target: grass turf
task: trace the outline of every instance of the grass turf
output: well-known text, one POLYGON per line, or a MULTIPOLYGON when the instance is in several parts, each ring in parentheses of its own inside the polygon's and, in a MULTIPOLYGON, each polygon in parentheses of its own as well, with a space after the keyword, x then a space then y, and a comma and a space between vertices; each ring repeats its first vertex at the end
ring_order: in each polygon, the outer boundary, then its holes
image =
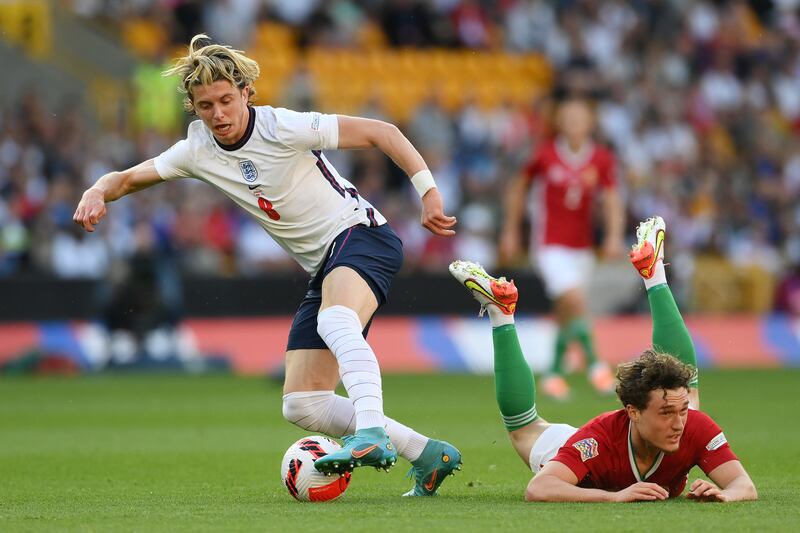
MULTIPOLYGON (((283 421, 280 411, 280 385, 266 380, 234 377, 98 376, 73 379, 16 378, 0 380, 0 531, 221 531, 269 530, 280 531, 402 531, 420 529, 435 531, 566 530, 792 530, 800 523, 797 483, 800 472, 800 397, 795 393, 800 374, 797 370, 705 371, 701 376, 703 408, 720 424, 757 485, 761 501, 730 504, 700 504, 681 499, 666 502, 626 504, 529 504, 521 498, 530 474, 510 448, 496 410, 491 377, 466 376, 387 376, 384 381, 386 412, 426 434, 453 442, 464 452, 465 470, 442 485, 440 498, 405 499, 398 496, 410 487, 404 460, 388 474, 369 469, 356 470, 350 488, 340 500, 324 504, 304 504, 293 501, 280 482, 279 463, 285 448, 306 433, 283 421)), ((580 376, 574 376, 574 399, 567 404, 538 401, 539 412, 549 420, 579 425, 599 412, 617 408, 614 399, 598 397, 585 386, 580 376)), ((690 481, 703 473, 696 469, 690 475, 690 481)))

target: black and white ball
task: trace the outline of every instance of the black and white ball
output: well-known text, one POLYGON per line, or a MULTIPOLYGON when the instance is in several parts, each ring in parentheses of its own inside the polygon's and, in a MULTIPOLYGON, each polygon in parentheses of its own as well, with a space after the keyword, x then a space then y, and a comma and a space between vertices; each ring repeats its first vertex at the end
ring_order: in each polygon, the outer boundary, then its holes
POLYGON ((281 464, 281 473, 282 479, 289 493, 297 500, 318 502, 332 500, 344 493, 350 483, 351 473, 324 475, 315 469, 314 463, 317 459, 342 448, 338 443, 324 436, 308 436, 297 441, 286 451, 281 464))

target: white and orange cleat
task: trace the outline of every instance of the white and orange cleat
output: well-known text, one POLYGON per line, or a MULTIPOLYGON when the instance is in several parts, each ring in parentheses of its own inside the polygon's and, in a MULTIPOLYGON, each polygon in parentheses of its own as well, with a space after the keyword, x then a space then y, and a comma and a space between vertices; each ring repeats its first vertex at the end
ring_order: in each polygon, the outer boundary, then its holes
POLYGON ((589 370, 589 380, 597 392, 604 395, 609 395, 615 393, 615 383, 613 374, 608 364, 602 361, 598 361, 593 364, 589 370))
POLYGON ((570 388, 563 376, 556 374, 550 374, 542 379, 540 385, 541 392, 546 396, 559 401, 564 401, 570 398, 570 388))
POLYGON ((632 248, 629 254, 631 262, 640 274, 642 278, 648 280, 652 278, 656 271, 656 266, 659 260, 663 263, 664 253, 665 229, 665 223, 662 217, 656 216, 644 221, 639 224, 636 231, 637 238, 637 242, 632 248))
POLYGON ((495 278, 489 275, 480 264, 468 261, 456 260, 449 265, 449 271, 455 278, 471 292, 473 296, 481 305, 479 316, 483 316, 487 305, 494 305, 506 315, 514 315, 518 298, 518 291, 513 281, 508 281, 505 277, 495 278))

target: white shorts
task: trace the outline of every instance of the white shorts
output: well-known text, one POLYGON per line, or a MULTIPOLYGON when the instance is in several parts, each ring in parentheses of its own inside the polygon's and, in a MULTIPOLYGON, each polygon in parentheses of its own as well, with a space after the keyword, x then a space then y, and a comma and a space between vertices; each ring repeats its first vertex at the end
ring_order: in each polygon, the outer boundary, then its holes
POLYGON ((533 473, 538 473, 544 466, 548 462, 555 457, 558 451, 578 429, 567 424, 551 424, 539 437, 534 444, 530 453, 529 464, 533 473))
POLYGON ((584 288, 588 285, 595 260, 593 251, 589 249, 578 249, 561 246, 548 246, 539 246, 536 256, 539 271, 543 279, 547 295, 553 299, 572 289, 579 288, 584 288))

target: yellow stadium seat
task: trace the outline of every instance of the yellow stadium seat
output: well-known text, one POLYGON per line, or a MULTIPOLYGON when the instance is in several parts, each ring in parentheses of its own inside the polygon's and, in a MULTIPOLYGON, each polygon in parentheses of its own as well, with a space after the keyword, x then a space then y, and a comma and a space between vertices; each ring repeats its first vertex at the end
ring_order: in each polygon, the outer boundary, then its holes
POLYGON ((446 111, 457 111, 468 99, 475 99, 483 108, 509 102, 519 105, 527 105, 540 93, 547 88, 550 81, 549 67, 541 57, 533 55, 520 56, 496 52, 487 53, 470 50, 372 48, 368 50, 336 49, 313 47, 307 50, 303 60, 289 53, 277 54, 264 47, 264 70, 272 70, 279 79, 284 70, 292 71, 303 61, 318 83, 320 104, 340 112, 358 111, 375 95, 384 101, 387 113, 395 120, 406 120, 424 99, 434 92, 438 94, 446 111))
POLYGON ((168 38, 165 30, 153 21, 143 18, 134 18, 123 21, 122 28, 122 39, 126 47, 139 57, 150 59, 157 57, 162 51, 166 50, 168 43, 168 38))
POLYGON ((254 33, 252 46, 256 47, 265 48, 269 50, 274 50, 287 51, 296 49, 295 36, 293 30, 288 26, 272 22, 262 22, 257 27, 254 33))

